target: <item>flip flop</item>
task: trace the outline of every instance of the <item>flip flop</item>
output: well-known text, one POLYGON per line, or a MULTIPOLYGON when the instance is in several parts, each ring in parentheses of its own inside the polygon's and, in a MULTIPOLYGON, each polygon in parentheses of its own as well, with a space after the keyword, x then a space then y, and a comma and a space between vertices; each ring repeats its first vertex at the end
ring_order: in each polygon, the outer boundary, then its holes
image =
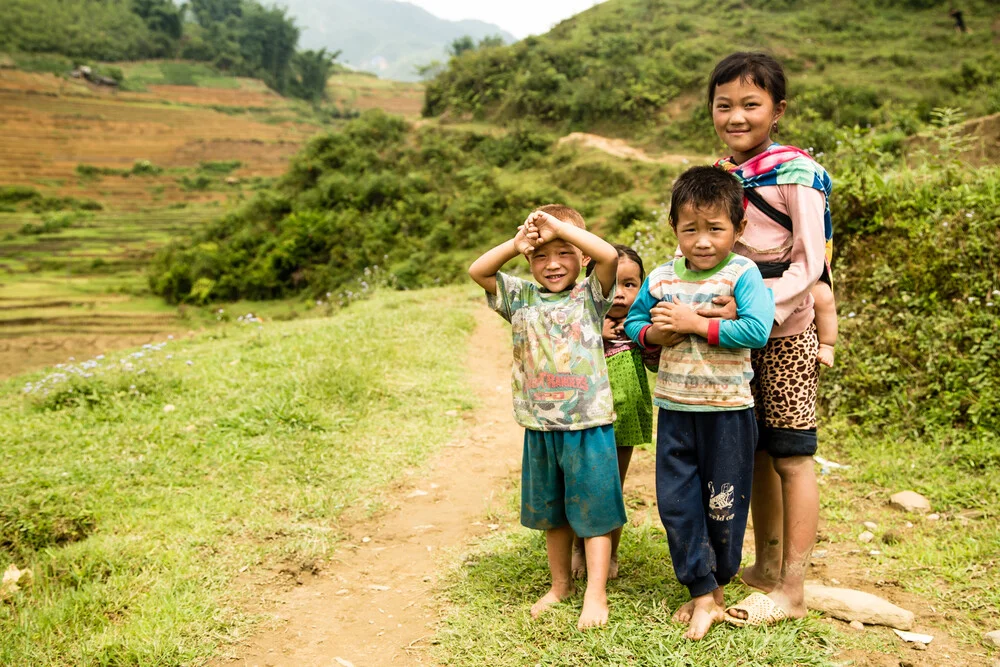
POLYGON ((752 626, 769 626, 787 619, 789 615, 768 597, 761 593, 756 592, 751 594, 741 602, 728 608, 725 615, 725 621, 739 627, 752 626), (737 610, 744 611, 747 615, 746 619, 738 618, 727 613, 731 610, 737 610))

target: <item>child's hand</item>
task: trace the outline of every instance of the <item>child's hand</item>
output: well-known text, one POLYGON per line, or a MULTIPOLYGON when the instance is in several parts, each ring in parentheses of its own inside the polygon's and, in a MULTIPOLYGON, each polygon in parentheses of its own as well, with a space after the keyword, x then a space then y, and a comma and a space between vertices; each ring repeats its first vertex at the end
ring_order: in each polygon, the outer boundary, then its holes
POLYGON ((521 225, 518 229, 518 231, 513 240, 515 248, 519 253, 530 259, 535 247, 533 244, 526 231, 526 225, 521 225))
POLYGON ((529 238, 534 243, 535 247, 542 245, 558 237, 558 230, 564 223, 555 217, 541 211, 535 211, 528 218, 525 223, 529 238))
POLYGON ((689 307, 681 303, 675 295, 672 302, 662 301, 650 310, 652 323, 654 327, 658 326, 664 332, 671 332, 681 334, 699 333, 701 329, 701 323, 704 318, 689 307))
POLYGON ((618 320, 611 318, 605 318, 603 326, 602 335, 603 339, 607 341, 616 341, 625 340, 626 336, 623 328, 624 320, 618 320))
POLYGON ((817 356, 817 362, 827 367, 833 367, 835 352, 833 345, 824 344, 820 344, 817 356))
POLYGON ((717 296, 712 299, 712 307, 702 309, 698 312, 702 317, 711 318, 717 318, 729 320, 733 320, 737 319, 737 308, 734 296, 717 296))

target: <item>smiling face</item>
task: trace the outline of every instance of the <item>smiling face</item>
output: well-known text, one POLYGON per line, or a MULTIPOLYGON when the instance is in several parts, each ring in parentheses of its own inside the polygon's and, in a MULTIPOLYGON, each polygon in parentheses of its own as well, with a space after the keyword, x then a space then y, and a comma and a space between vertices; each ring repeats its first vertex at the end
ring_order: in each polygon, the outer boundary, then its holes
POLYGON ((620 319, 626 316, 636 297, 642 282, 640 266, 628 257, 620 255, 617 270, 617 286, 613 303, 607 314, 609 318, 620 319))
POLYGON ((741 220, 738 226, 734 227, 728 209, 723 205, 697 207, 687 204, 680 208, 675 229, 681 251, 686 260, 687 266, 690 270, 703 271, 713 269, 728 257, 736 240, 742 233, 746 219, 741 220))
POLYGON ((534 249, 529 261, 531 272, 536 281, 544 288, 550 292, 561 292, 571 288, 579 276, 583 262, 583 254, 578 248, 560 239, 555 239, 534 249))
POLYGON ((783 115, 786 107, 786 100, 780 100, 776 105, 768 92, 751 81, 738 78, 716 86, 712 106, 713 123, 717 134, 733 152, 734 160, 739 164, 763 152, 771 143, 770 133, 775 124, 783 115))

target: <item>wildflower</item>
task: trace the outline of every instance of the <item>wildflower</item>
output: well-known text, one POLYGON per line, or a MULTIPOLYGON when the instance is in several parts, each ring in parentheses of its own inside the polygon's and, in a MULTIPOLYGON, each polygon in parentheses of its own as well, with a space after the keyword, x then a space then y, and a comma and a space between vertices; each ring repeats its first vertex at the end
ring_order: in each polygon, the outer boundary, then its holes
POLYGON ((971 296, 967 298, 967 299, 970 304, 975 302, 979 299, 975 298, 977 297, 971 296))
POLYGON ((970 212, 966 214, 966 217, 970 219, 973 217, 973 213, 970 212))
POLYGON ((1000 290, 993 290, 992 295, 993 296, 1000 296, 1000 290))
POLYGON ((193 365, 193 361, 189 360, 185 361, 186 365, 191 366, 193 365))
POLYGON ((853 311, 852 311, 848 314, 848 318, 854 318, 856 315, 857 314, 853 311))
POLYGON ((96 357, 97 360, 101 360, 105 359, 105 355, 101 354, 96 357))

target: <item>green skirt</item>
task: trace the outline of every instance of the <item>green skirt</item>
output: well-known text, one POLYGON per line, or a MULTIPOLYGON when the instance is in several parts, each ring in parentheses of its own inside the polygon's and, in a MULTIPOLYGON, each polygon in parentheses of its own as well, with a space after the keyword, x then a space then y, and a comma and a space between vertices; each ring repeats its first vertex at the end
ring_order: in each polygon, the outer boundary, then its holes
POLYGON ((640 350, 633 347, 606 358, 615 411, 617 416, 614 426, 616 445, 620 447, 632 447, 652 443, 652 402, 648 379, 640 350))

